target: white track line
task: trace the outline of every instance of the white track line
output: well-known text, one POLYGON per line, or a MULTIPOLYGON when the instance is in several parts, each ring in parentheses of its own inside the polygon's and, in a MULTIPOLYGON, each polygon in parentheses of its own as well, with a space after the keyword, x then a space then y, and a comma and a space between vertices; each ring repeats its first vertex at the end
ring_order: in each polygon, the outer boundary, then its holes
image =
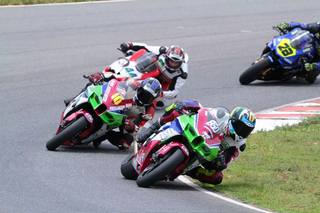
POLYGON ((189 180, 186 177, 180 176, 177 178, 184 183, 197 190, 219 199, 235 204, 246 208, 254 210, 258 212, 268 213, 272 213, 269 211, 265 211, 267 210, 260 209, 251 205, 240 202, 224 196, 218 194, 207 190, 203 188, 189 180))

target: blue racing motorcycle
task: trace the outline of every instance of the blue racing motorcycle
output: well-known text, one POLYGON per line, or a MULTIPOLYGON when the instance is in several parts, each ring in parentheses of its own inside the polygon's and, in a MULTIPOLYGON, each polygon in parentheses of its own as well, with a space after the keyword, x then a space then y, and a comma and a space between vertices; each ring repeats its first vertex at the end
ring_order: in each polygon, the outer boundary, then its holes
POLYGON ((314 73, 309 73, 305 71, 303 64, 313 59, 316 53, 315 46, 315 40, 314 35, 307 31, 300 28, 296 28, 289 32, 280 29, 274 26, 273 28, 279 32, 280 36, 274 37, 272 41, 268 43, 262 53, 261 58, 252 63, 252 66, 242 73, 239 79, 241 84, 246 85, 256 80, 261 80, 265 81, 274 80, 280 80, 284 81, 289 80, 296 76, 296 77, 305 78, 307 82, 314 83, 315 80, 314 73))

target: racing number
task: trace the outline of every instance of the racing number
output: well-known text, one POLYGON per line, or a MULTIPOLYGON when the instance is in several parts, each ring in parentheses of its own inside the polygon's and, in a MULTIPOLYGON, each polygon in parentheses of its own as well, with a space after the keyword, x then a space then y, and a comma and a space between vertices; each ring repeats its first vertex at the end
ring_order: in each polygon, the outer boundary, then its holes
POLYGON ((291 49, 289 45, 287 44, 289 43, 284 43, 284 46, 280 46, 280 44, 278 47, 281 52, 283 56, 287 56, 293 53, 292 47, 291 49))
POLYGON ((206 122, 206 126, 207 124, 215 134, 216 133, 219 131, 219 127, 216 121, 214 120, 210 120, 212 121, 206 122))
POLYGON ((114 93, 116 94, 112 95, 112 97, 111 97, 114 102, 115 105, 119 105, 122 101, 122 98, 120 94, 118 93, 114 93))

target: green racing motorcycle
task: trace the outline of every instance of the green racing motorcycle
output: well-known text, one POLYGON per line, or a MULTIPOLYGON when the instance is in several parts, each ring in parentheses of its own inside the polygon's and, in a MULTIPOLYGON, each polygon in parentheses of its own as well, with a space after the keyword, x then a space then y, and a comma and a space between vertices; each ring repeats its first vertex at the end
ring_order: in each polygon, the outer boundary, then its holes
POLYGON ((188 112, 178 117, 172 122, 167 123, 152 135, 140 146, 138 151, 129 155, 121 164, 121 174, 127 179, 136 180, 138 186, 143 187, 148 187, 161 180, 170 180, 172 181, 180 175, 189 171, 204 162, 213 160, 217 157, 221 150, 221 144, 224 138, 224 130, 228 124, 229 116, 229 110, 223 107, 217 107, 213 108, 200 108, 197 114, 188 112))

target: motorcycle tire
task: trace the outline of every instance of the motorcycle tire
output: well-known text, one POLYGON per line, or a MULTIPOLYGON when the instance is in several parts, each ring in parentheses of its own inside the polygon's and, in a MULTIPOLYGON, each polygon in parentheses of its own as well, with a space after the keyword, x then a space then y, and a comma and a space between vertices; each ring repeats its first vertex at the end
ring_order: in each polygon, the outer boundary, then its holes
POLYGON ((269 61, 270 60, 266 57, 254 64, 242 73, 239 79, 239 80, 242 85, 246 85, 256 80, 257 76, 263 72, 268 68, 274 67, 273 66, 273 64, 269 61))
POLYGON ((53 151, 61 145, 66 141, 71 139, 73 136, 82 131, 89 125, 89 123, 84 116, 82 116, 76 120, 69 125, 64 129, 57 134, 50 140, 46 143, 46 147, 48 150, 53 151))
POLYGON ((178 149, 162 163, 158 166, 152 169, 144 175, 143 173, 139 175, 136 181, 138 186, 141 187, 148 187, 153 184, 162 179, 167 175, 174 171, 177 167, 183 163, 185 159, 185 155, 183 153, 181 149, 178 149))
POLYGON ((134 156, 133 152, 132 154, 131 154, 122 162, 121 167, 121 174, 127 179, 132 180, 136 180, 138 176, 138 174, 134 168, 132 164, 132 160, 134 156))

